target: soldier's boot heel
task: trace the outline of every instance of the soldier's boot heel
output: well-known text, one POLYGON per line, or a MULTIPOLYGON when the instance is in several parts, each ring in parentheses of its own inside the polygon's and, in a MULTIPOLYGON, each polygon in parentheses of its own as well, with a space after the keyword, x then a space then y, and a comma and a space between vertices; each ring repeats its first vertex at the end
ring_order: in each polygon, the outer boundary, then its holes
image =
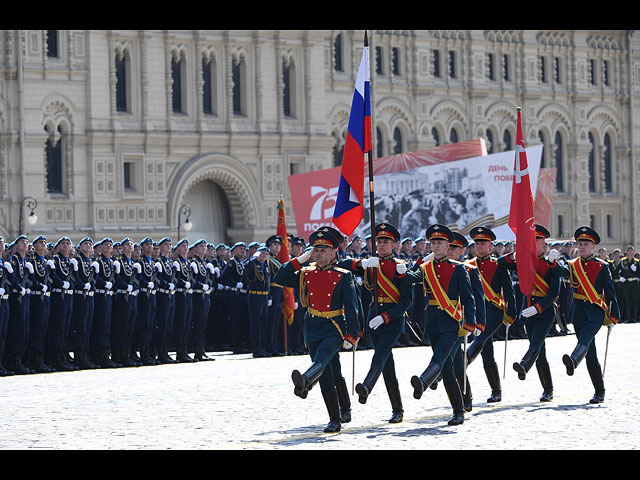
POLYGON ((579 363, 583 360, 586 355, 588 349, 589 348, 579 343, 578 343, 575 348, 571 355, 563 355, 562 360, 566 368, 567 375, 572 376, 579 363))
POLYGON ((437 378, 441 371, 441 366, 436 363, 430 363, 426 370, 419 376, 413 376, 411 379, 411 384, 414 389, 413 395, 415 399, 420 399, 424 391, 431 386, 431 385, 437 378))
POLYGON ((518 374, 518 378, 525 381, 526 375, 533 365, 539 353, 535 350, 530 348, 527 351, 521 361, 521 362, 513 364, 513 368, 518 374))
POLYGON ((592 367, 588 367, 588 372, 595 390, 594 396, 590 399, 589 404, 598 404, 604 402, 605 392, 604 382, 600 365, 592 367))
POLYGON ((322 374, 324 369, 321 363, 315 362, 303 373, 301 373, 297 370, 292 371, 292 380, 294 384, 294 394, 303 399, 307 397, 309 391, 318 380, 322 374))
POLYGON ((377 366, 372 365, 364 381, 356 385, 355 390, 359 396, 359 403, 365 404, 369 395, 378 379, 381 373, 381 369, 377 366))

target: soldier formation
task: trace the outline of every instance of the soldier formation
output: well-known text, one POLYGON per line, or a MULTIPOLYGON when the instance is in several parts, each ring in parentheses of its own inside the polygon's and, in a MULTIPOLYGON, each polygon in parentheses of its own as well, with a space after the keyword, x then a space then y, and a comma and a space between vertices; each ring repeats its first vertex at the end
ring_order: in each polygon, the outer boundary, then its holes
POLYGON ((136 244, 129 236, 116 243, 109 237, 96 242, 87 236, 74 245, 68 236, 50 244, 43 234, 32 239, 22 234, 8 245, 0 238, 0 376, 214 360, 206 352, 231 351, 259 357, 310 354, 312 362, 305 372, 293 371, 294 394, 303 399, 318 382, 331 420, 324 432, 335 432, 351 419, 351 401, 341 367, 339 353, 350 350, 374 348, 368 375, 355 387, 360 404, 364 404, 382 375, 392 409, 391 423, 402 422, 404 410, 392 353, 394 347, 425 345, 433 348, 433 356, 423 372, 410 378, 415 400, 442 381, 453 410, 449 425, 461 424, 474 403, 466 367, 480 355, 491 391, 488 402, 501 402, 502 394, 493 341, 526 337, 530 345, 522 360, 512 365, 522 381, 535 363, 543 391, 540 401, 553 400, 553 386, 544 343, 546 336, 571 334, 568 325, 574 326, 577 342, 574 351, 561 359, 570 376, 584 358, 596 393, 591 403, 604 402, 604 381, 592 339, 602 325, 639 321, 640 260, 633 246, 607 254, 599 245, 599 235, 589 227, 577 228, 574 241, 550 242, 548 230, 536 225, 537 249, 536 281, 529 305, 520 291, 515 264, 515 242, 499 242, 489 227, 475 227, 470 233, 471 241, 443 225, 431 225, 420 239, 403 238, 393 224, 381 223, 375 226, 374 235, 350 240, 332 227, 320 227, 308 240, 289 234, 290 260, 283 264, 278 260, 283 238, 274 234, 263 243, 213 244, 201 239, 191 244, 184 238, 174 245, 168 236, 156 242, 148 236, 136 244), (282 312, 285 287, 291 288, 295 299, 292 323, 286 322, 282 312))

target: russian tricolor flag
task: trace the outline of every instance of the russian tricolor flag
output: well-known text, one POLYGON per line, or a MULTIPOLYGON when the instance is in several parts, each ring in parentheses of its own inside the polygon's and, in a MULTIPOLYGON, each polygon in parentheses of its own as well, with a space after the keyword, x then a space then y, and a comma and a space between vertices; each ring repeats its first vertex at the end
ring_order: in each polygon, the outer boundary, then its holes
POLYGON ((365 44, 356 82, 350 115, 343 156, 339 186, 333 217, 333 223, 348 237, 355 230, 362 220, 364 199, 364 177, 365 155, 372 150, 371 125, 369 50, 367 39, 365 32, 365 44))

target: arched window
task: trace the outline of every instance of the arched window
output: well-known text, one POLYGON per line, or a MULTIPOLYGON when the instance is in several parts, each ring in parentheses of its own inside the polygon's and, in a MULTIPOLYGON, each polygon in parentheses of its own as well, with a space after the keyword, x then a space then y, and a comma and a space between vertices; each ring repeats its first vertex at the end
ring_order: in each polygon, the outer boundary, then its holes
POLYGON ((563 177, 564 173, 563 168, 563 140, 560 132, 556 132, 554 143, 555 145, 555 165, 557 170, 556 181, 556 187, 558 192, 564 192, 564 184, 563 177))
POLYGON ((542 131, 539 131, 538 136, 539 139, 542 145, 541 159, 540 164, 540 168, 545 168, 546 163, 545 158, 545 156, 547 151, 545 148, 545 140, 544 135, 542 131))
POLYGON ((510 132, 506 129, 503 134, 503 142, 505 146, 503 151, 510 151, 513 149, 512 146, 512 140, 510 132))
POLYGON ((284 116, 289 117, 296 117, 295 106, 295 63, 291 59, 283 61, 282 69, 283 81, 283 102, 284 116))
POLYGON ((378 126, 376 129, 376 152, 377 158, 384 156, 384 152, 383 145, 384 145, 383 136, 382 132, 378 126))
POLYGON ((607 133, 604 137, 604 185, 606 193, 612 193, 612 158, 611 139, 609 134, 607 133))
POLYGON ((393 154, 398 154, 403 152, 403 139, 401 130, 397 127, 396 127, 393 132, 394 145, 393 154))
POLYGON ((185 96, 184 90, 186 87, 185 75, 186 71, 186 59, 181 54, 180 56, 172 55, 171 69, 172 81, 172 109, 173 113, 185 113, 184 107, 186 102, 184 102, 185 96))
POLYGON ((210 115, 218 115, 217 94, 217 63, 215 57, 207 58, 203 57, 202 62, 202 66, 203 88, 202 95, 203 113, 210 115))
POLYGON ((449 137, 450 143, 457 143, 458 141, 458 133, 456 129, 454 128, 452 128, 450 132, 450 139, 449 137))
POLYGON ((342 34, 340 33, 335 36, 334 42, 334 67, 335 71, 340 72, 344 71, 343 67, 342 48, 342 34))
POLYGON ((487 153, 489 154, 493 154, 494 152, 494 146, 493 135, 491 131, 490 130, 486 130, 486 134, 487 146, 487 153))
POLYGON ((59 58, 59 43, 58 30, 47 30, 47 38, 46 42, 47 50, 47 58, 59 58))
POLYGON ((435 146, 440 146, 440 139, 438 131, 434 126, 431 130, 431 134, 434 140, 435 144, 435 146))
POLYGON ((62 131, 59 125, 55 132, 48 131, 45 126, 45 130, 49 134, 47 138, 45 148, 46 170, 46 179, 47 193, 63 193, 63 152, 62 131))
POLYGON ((592 133, 589 133, 588 136, 589 143, 591 148, 590 149, 588 157, 588 166, 589 180, 588 184, 589 192, 596 192, 595 185, 595 144, 592 133))
POLYGON ((115 60, 115 67, 116 83, 115 87, 116 99, 116 112, 131 112, 131 107, 130 94, 131 89, 130 76, 130 55, 128 51, 120 51, 116 53, 115 60))
POLYGON ((245 84, 246 80, 246 65, 244 57, 234 57, 232 61, 232 73, 233 89, 232 93, 233 105, 233 114, 237 116, 245 116, 246 114, 245 84))

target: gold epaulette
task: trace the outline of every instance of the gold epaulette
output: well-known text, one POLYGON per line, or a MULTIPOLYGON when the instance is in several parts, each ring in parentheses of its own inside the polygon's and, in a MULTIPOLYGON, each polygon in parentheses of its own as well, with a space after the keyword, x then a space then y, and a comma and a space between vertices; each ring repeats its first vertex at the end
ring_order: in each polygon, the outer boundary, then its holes
POLYGON ((334 270, 340 273, 344 274, 351 273, 350 271, 340 267, 334 266, 333 269, 334 270))

